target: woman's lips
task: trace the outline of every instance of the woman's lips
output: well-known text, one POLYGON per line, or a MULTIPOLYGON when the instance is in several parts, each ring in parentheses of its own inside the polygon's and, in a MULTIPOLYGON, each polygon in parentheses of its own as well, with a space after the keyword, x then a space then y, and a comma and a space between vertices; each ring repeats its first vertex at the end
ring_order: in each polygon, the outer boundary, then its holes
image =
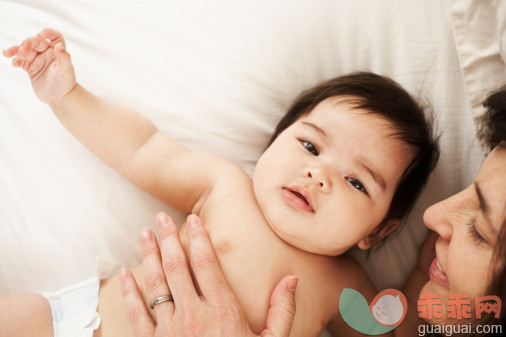
POLYGON ((448 279, 446 275, 442 270, 438 261, 437 256, 433 261, 430 267, 429 272, 429 273, 431 280, 447 288, 449 288, 449 284, 448 279))
POLYGON ((282 188, 282 198, 291 206, 297 209, 305 212, 314 213, 314 210, 311 204, 311 198, 309 194, 305 189, 298 187, 292 188, 282 188))

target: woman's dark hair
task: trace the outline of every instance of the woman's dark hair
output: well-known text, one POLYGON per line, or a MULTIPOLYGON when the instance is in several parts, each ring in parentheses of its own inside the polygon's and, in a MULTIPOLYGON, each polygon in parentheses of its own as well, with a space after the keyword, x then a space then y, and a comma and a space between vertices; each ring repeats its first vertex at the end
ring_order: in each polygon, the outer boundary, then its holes
MULTIPOLYGON (((491 151, 496 145, 506 149, 506 85, 490 95, 483 103, 486 110, 483 116, 478 123, 478 136, 486 143, 491 151)), ((506 329, 506 310, 505 306, 506 302, 506 216, 502 222, 491 261, 493 262, 492 266, 492 280, 489 286, 488 293, 497 295, 501 298, 502 306, 500 317, 500 323, 503 329, 506 329)), ((501 172, 496 173, 501 175, 501 172)))
POLYGON ((501 142, 506 140, 506 86, 505 86, 493 92, 487 97, 483 103, 483 106, 487 109, 478 122, 478 137, 487 144, 490 150, 497 146, 506 147, 506 144, 501 142))
POLYGON ((399 84, 388 78, 368 72, 360 72, 338 77, 324 82, 304 92, 298 97, 278 124, 270 141, 269 145, 286 129, 300 118, 310 113, 319 103, 328 98, 343 96, 350 96, 350 101, 356 108, 382 117, 390 122, 395 130, 393 136, 409 145, 413 153, 413 159, 404 172, 394 195, 388 212, 385 218, 373 232, 373 237, 380 233, 387 224, 390 219, 401 219, 409 212, 425 184, 439 157, 438 141, 433 137, 432 124, 426 120, 423 110, 407 92, 399 84))

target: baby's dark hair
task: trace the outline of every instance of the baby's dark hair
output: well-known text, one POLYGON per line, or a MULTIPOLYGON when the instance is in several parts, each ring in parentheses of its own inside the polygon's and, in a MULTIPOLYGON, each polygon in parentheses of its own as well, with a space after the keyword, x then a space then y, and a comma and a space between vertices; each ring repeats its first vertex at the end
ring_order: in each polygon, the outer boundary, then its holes
POLYGON ((352 98, 351 103, 358 109, 383 117, 391 123, 395 130, 393 136, 407 144, 413 152, 413 159, 409 164, 402 176, 385 219, 375 229, 372 234, 375 238, 384 228, 390 219, 402 219, 411 209, 427 181, 439 158, 439 150, 437 141, 433 135, 431 122, 426 119, 423 109, 418 105, 408 92, 393 80, 382 76, 367 72, 357 72, 332 79, 324 82, 302 93, 294 102, 286 114, 279 122, 270 140, 269 145, 286 129, 300 118, 308 114, 321 102, 330 97, 348 96, 352 98))

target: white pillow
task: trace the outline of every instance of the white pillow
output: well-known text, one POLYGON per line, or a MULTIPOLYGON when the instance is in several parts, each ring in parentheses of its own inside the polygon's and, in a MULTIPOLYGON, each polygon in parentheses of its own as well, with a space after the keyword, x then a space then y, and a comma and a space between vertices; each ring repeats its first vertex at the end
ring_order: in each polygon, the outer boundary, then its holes
MULTIPOLYGON (((251 173, 276 123, 300 91, 326 79, 357 70, 373 71, 394 78, 416 96, 431 103, 436 113, 441 137, 442 156, 438 167, 404 231, 366 262, 363 254, 353 253, 362 261, 379 288, 400 286, 413 265, 425 231, 422 221, 423 210, 429 205, 460 190, 472 180, 482 160, 482 154, 475 140, 470 97, 475 105, 483 91, 505 79, 495 77, 475 88, 464 82, 450 19, 455 18, 454 9, 447 1, 362 0, 358 1, 283 1, 258 0, 253 2, 221 1, 191 1, 179 2, 122 0, 56 1, 5 1, 0 1, 0 47, 5 48, 49 26, 62 32, 67 40, 79 81, 99 96, 134 108, 147 116, 161 129, 195 150, 215 153, 229 158, 251 173)), ((22 291, 50 291, 78 281, 96 273, 96 259, 111 261, 108 266, 101 264, 105 275, 111 275, 119 265, 132 266, 140 262, 137 238, 141 227, 153 227, 154 214, 162 210, 174 213, 165 205, 133 186, 83 148, 59 123, 48 108, 35 98, 26 75, 4 59, 0 63, 0 250, 0 294, 22 291)), ((488 59, 478 68, 472 68, 480 78, 498 70, 496 60, 488 59)))
POLYGON ((506 2, 504 1, 496 0, 495 3, 496 16, 497 26, 497 34, 499 42, 500 52, 503 65, 506 65, 506 2))
POLYGON ((482 112, 482 102, 489 91, 506 82, 506 75, 504 59, 505 54, 501 57, 500 49, 506 38, 504 27, 506 8, 503 1, 498 1, 460 0, 452 2, 451 15, 456 47, 468 96, 472 107, 474 116, 479 117, 482 112))

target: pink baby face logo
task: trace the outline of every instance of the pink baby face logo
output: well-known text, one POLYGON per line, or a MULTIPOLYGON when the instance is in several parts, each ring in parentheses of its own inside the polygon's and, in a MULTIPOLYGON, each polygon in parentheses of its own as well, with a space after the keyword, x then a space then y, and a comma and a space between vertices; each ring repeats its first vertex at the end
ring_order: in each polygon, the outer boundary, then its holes
POLYGON ((377 294, 371 303, 370 308, 372 314, 375 320, 380 324, 384 326, 397 326, 403 321, 407 311, 407 300, 403 293, 395 289, 386 289, 377 294))

